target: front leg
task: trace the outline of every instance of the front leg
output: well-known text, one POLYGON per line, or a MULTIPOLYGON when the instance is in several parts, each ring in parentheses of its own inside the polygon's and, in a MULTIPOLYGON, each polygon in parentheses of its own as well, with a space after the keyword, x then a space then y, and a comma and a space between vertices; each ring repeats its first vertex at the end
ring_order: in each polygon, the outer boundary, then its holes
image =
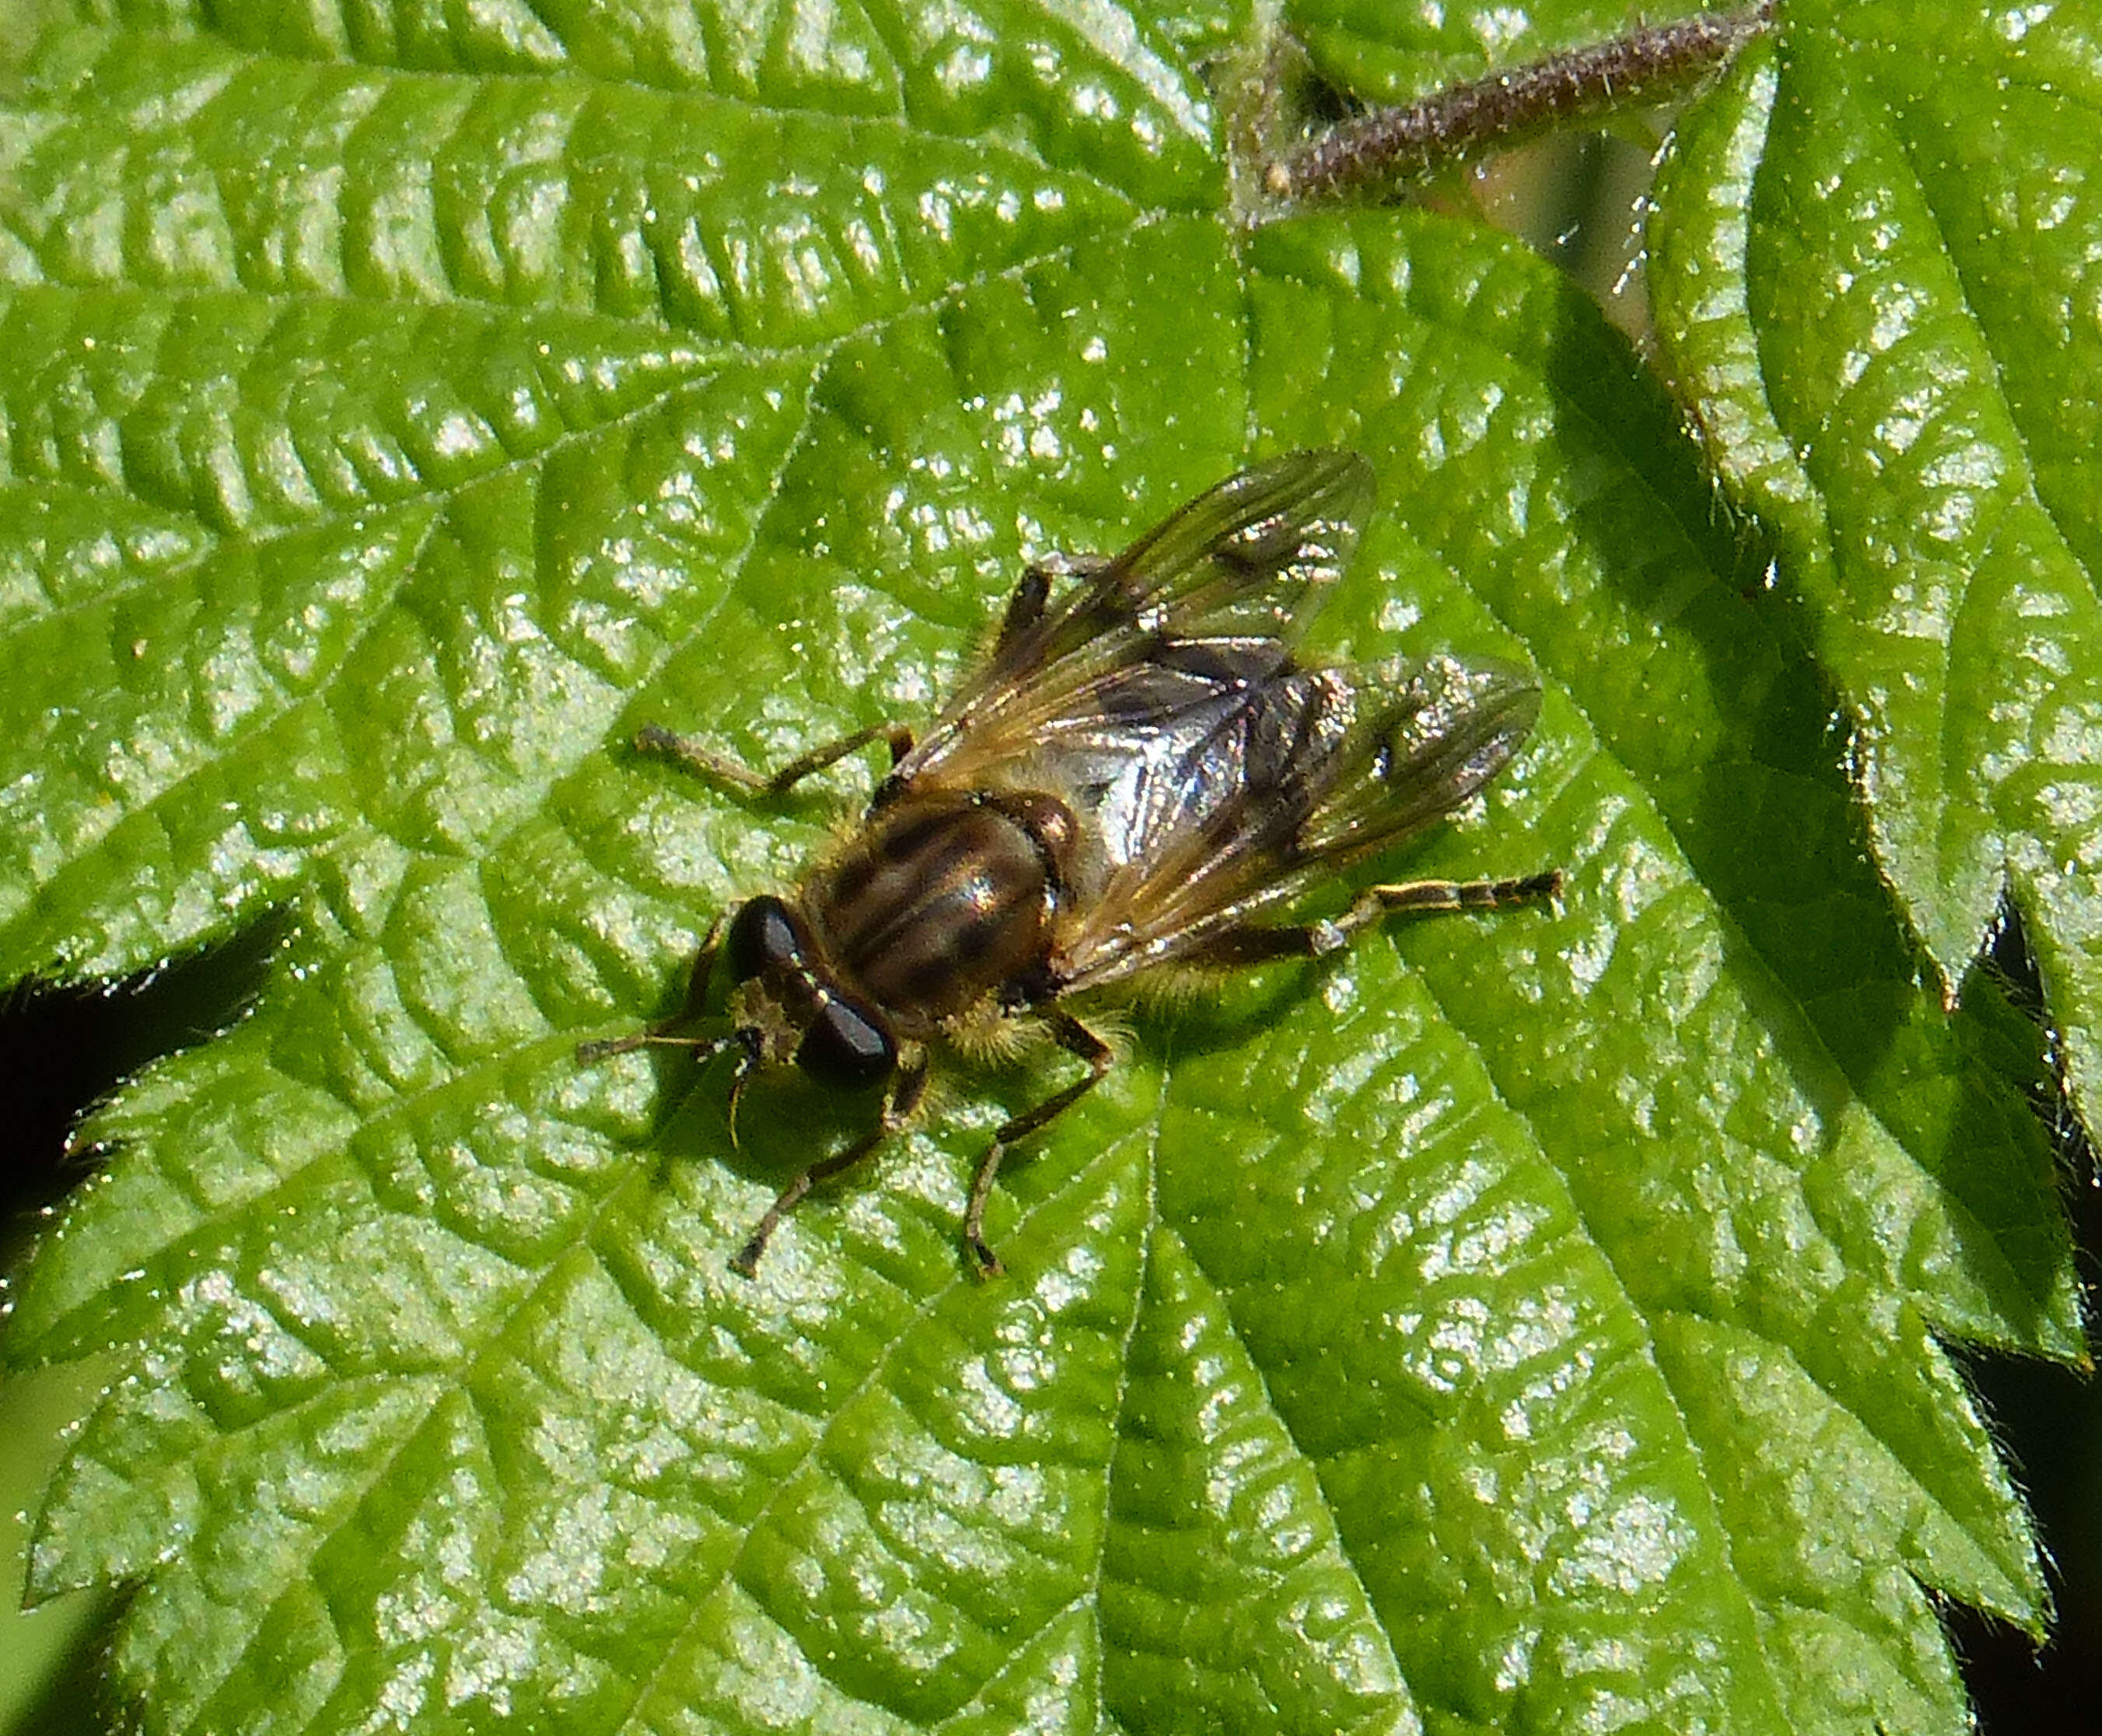
POLYGON ((927 1081, 928 1063, 925 1052, 916 1050, 901 1057, 899 1069, 887 1094, 877 1128, 842 1152, 814 1163, 796 1176, 764 1214, 730 1263, 734 1270, 749 1280, 756 1276, 756 1265, 783 1219, 818 1184, 863 1161, 889 1134, 902 1127, 916 1109, 927 1081))
POLYGON ((1007 1144, 1041 1128, 1098 1085, 1113 1063, 1113 1054, 1107 1044, 1077 1019, 1053 1007, 1041 1011, 1058 1046, 1086 1062, 1089 1073, 1038 1106, 999 1127, 981 1164, 971 1190, 963 1228, 964 1241, 976 1259, 980 1277, 997 1276, 1004 1272, 1004 1265, 983 1238, 983 1216, 1007 1144))
POLYGON ((742 1040, 722 1037, 698 1038, 676 1034, 681 1028, 705 1016, 705 1004, 726 917, 720 912, 711 923, 691 968, 685 1004, 678 1013, 623 1037, 588 1041, 579 1046, 576 1057, 580 1063, 591 1063, 647 1046, 686 1047, 703 1059, 742 1040))
POLYGON ((866 727, 807 751, 769 775, 762 775, 654 723, 643 726, 635 735, 632 743, 638 752, 667 757, 693 771, 752 795, 781 795, 808 777, 878 739, 886 741, 893 768, 901 762, 913 746, 914 736, 906 726, 886 722, 866 727))

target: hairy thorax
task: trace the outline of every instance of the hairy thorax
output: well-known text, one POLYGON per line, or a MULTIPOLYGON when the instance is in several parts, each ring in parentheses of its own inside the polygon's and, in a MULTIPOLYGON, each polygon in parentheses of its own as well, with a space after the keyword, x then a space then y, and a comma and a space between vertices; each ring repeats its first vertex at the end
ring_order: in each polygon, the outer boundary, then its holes
POLYGON ((883 808, 833 858, 813 872, 801 896, 827 967, 892 1019, 902 1035, 927 1037, 947 1021, 988 1000, 1023 1005, 1045 969, 1062 886, 1060 861, 1071 832, 1070 815, 1057 799, 1038 794, 935 791, 910 795, 883 808))

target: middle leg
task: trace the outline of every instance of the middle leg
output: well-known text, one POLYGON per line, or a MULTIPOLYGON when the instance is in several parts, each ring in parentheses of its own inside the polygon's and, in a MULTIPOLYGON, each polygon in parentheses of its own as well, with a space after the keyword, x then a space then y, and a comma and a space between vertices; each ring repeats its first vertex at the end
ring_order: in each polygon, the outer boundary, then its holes
POLYGON ((991 1192, 1008 1144, 1044 1126, 1098 1084, 1114 1063, 1110 1046, 1079 1020, 1053 1007, 1041 1013, 1060 1046, 1087 1063, 1089 1073, 1032 1109, 999 1127, 973 1183, 964 1224, 964 1240, 977 1261, 979 1276, 990 1278, 1004 1273, 1004 1267, 983 1237, 983 1219, 991 1192))
POLYGON ((911 751, 914 739, 908 727, 892 722, 870 726, 808 750, 769 775, 762 775, 654 723, 640 727, 632 740, 637 751, 668 758, 694 772, 751 795, 783 795, 807 777, 880 738, 886 743, 894 768, 911 751))

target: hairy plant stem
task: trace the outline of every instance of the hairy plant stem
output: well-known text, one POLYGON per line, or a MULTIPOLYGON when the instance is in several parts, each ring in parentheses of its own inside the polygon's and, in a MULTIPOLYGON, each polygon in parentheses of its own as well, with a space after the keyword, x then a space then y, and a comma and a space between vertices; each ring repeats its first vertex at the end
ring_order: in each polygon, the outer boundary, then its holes
POLYGON ((1744 11, 1701 14, 1546 57, 1529 64, 1441 91, 1412 105, 1378 109, 1346 120, 1318 137, 1277 156, 1262 168, 1262 191, 1271 199, 1332 198, 1390 183, 1488 149, 1507 146, 1558 122, 1661 99, 1684 88, 1724 63, 1749 39, 1765 29, 1773 16, 1774 0, 1764 0, 1744 11))

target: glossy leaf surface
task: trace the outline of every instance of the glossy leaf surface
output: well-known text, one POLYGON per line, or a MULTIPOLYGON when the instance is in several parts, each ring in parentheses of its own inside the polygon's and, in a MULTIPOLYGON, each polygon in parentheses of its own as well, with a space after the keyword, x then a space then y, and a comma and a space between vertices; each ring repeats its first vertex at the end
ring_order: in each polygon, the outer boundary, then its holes
POLYGON ((2102 323, 2095 317, 2102 217, 2092 114, 2102 92, 2102 31, 2089 8, 1894 4, 1791 7, 1782 33, 1745 59, 1685 133, 1665 180, 1654 279, 1667 351, 1729 484, 1776 528, 1819 650, 1856 726, 1859 767, 1879 860, 1945 980, 1957 987, 2008 894, 2027 921, 2076 1099, 2091 1123, 2102 1081, 2102 613, 2095 593, 2102 534, 2095 450, 2102 385, 2102 323))
POLYGON ((133 1581, 113 1667, 147 1729, 907 1731, 1657 1728, 1958 1729, 1965 1712, 1935 1596, 2041 1627, 2047 1598, 2024 1514, 1943 1341, 2078 1355, 2077 1304, 2046 1145, 2019 1093, 2043 1059, 1988 986, 1945 1014, 1875 872, 1817 668, 1754 584, 1764 553, 1721 519, 1669 404, 1590 304, 1515 244, 1421 213, 1302 215, 1248 235, 1226 222, 1210 70, 1252 25, 1238 13, 987 5, 898 15, 800 8, 197 12, 47 32, 2 113, 0 934, 7 973, 120 974, 282 911, 288 938, 251 1017, 133 1080, 82 1131, 109 1152, 18 1285, 7 1350, 19 1364, 117 1348, 125 1360, 55 1483, 37 1541, 35 1588, 133 1581), (786 1226, 752 1284, 726 1263, 783 1178, 856 1125, 788 1080, 754 1087, 729 1142, 721 1075, 641 1059, 580 1070, 574 1046, 668 1010, 713 914, 792 876, 870 775, 852 761, 792 801, 743 804, 622 748, 650 719, 766 764, 845 728, 933 711, 1031 556, 1113 547, 1256 453, 1336 442, 1372 459, 1381 509, 1321 633, 1325 654, 1499 658, 1536 669, 1548 697, 1534 741, 1487 798, 1393 873, 1568 873, 1561 908, 1398 926, 1319 969, 1275 969, 1198 1005, 1136 1014, 1127 1063, 1004 1174, 990 1223, 1011 1276, 973 1284, 954 1239, 972 1163, 998 1119, 1044 1096, 1057 1059, 952 1073, 934 1114, 786 1226))

